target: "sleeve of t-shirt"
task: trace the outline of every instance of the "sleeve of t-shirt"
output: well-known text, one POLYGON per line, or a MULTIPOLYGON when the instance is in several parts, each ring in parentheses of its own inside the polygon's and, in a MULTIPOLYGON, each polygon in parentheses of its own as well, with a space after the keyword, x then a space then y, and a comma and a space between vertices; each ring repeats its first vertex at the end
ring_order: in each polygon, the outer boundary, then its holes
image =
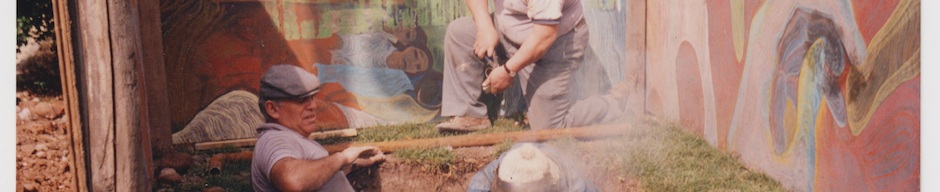
POLYGON ((291 140, 288 136, 277 135, 282 134, 279 130, 278 132, 271 132, 264 135, 270 138, 259 139, 254 150, 255 153, 262 153, 263 157, 263 169, 262 167, 263 174, 270 178, 270 172, 276 162, 281 159, 288 157, 297 159, 301 159, 302 150, 299 144, 297 144, 295 140, 291 140))
POLYGON ((487 192, 491 191, 492 182, 496 179, 495 172, 498 165, 505 153, 499 157, 491 162, 486 166, 477 172, 473 175, 469 184, 468 185, 467 192, 487 192))
POLYGON ((527 16, 532 19, 533 23, 542 24, 555 25, 559 24, 562 16, 562 11, 564 0, 529 0, 527 6, 527 16))

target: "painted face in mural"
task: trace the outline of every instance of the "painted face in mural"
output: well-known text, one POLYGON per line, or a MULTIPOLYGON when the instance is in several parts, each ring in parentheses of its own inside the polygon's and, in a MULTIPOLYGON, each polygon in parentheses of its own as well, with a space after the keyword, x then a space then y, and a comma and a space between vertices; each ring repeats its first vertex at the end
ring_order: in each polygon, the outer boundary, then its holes
POLYGON ((412 74, 423 71, 428 70, 430 62, 427 52, 417 48, 413 47, 408 47, 401 51, 396 51, 391 53, 386 59, 389 68, 396 69, 401 69, 407 73, 412 74))
POLYGON ((317 116, 316 112, 317 106, 315 98, 312 94, 311 96, 298 99, 286 100, 278 102, 270 101, 272 105, 268 106, 274 108, 274 110, 268 110, 272 117, 280 124, 299 132, 303 135, 308 135, 317 130, 317 124, 316 126, 317 116))

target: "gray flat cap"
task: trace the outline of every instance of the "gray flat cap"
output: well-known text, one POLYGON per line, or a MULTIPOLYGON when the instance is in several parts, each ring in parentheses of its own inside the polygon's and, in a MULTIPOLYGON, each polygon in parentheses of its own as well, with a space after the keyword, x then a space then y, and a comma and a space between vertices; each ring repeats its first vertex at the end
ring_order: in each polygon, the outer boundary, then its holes
POLYGON ((293 65, 283 64, 279 64, 270 67, 263 76, 260 83, 260 94, 259 98, 262 100, 274 100, 291 99, 309 96, 319 92, 320 82, 316 75, 310 73, 302 68, 293 65))

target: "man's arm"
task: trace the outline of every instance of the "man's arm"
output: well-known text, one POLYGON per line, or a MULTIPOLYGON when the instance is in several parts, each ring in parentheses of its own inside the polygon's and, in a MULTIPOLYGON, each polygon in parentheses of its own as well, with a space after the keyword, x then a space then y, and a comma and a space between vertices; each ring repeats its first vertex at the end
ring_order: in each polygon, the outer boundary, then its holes
MULTIPOLYGON (((512 71, 517 72, 528 65, 540 59, 548 50, 557 38, 557 25, 551 24, 533 24, 532 34, 526 38, 517 52, 505 64, 508 69, 512 71)), ((498 93, 507 89, 511 84, 511 79, 505 70, 494 70, 489 74, 489 78, 484 81, 484 87, 491 87, 490 93, 498 93)))
POLYGON ((341 152, 320 159, 312 160, 306 160, 286 157, 276 161, 273 166, 270 173, 271 183, 275 185, 279 190, 286 191, 308 191, 321 188, 331 179, 336 172, 347 169, 354 159, 359 158, 371 158, 378 157, 384 160, 384 156, 379 156, 382 152, 376 147, 369 146, 367 147, 350 147, 341 152), (372 154, 368 157, 361 157, 361 155, 367 155, 372 154), (363 152, 371 151, 367 153, 363 152))
POLYGON ((313 189, 318 189, 325 185, 333 176, 339 170, 349 164, 351 160, 348 159, 339 153, 337 153, 324 158, 315 160, 305 160, 288 157, 278 160, 271 169, 270 176, 272 182, 279 190, 286 191, 309 191, 313 189))
POLYGON ((512 58, 509 59, 506 64, 509 69, 513 71, 517 71, 534 62, 540 59, 551 46, 557 38, 557 29, 558 25, 537 24, 533 24, 532 34, 524 41, 519 49, 512 58))
POLYGON ((484 55, 492 57, 495 53, 495 48, 498 43, 498 35, 489 12, 488 0, 467 0, 466 3, 470 11, 476 27, 476 39, 473 46, 473 51, 478 58, 483 58, 484 55))

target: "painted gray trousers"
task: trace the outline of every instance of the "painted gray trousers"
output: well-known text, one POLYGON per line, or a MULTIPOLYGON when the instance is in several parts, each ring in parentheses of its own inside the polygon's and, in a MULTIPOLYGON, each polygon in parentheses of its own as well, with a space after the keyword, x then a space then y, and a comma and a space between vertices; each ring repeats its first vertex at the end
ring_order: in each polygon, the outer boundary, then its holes
MULTIPOLYGON (((528 105, 528 119, 532 129, 541 129, 585 126, 596 123, 610 121, 623 116, 625 110, 624 101, 619 101, 608 95, 590 97, 575 102, 571 94, 573 74, 582 63, 589 36, 587 26, 583 20, 571 31, 558 37, 541 59, 519 71, 517 76, 519 80, 525 100, 528 105)), ((444 72, 441 115, 446 117, 453 116, 461 116, 486 118, 486 106, 478 100, 482 92, 483 72, 485 65, 472 54, 472 48, 475 41, 476 29, 472 17, 462 17, 451 22, 447 28, 445 39, 444 72)), ((501 34, 500 42, 508 57, 512 57, 520 45, 512 44, 501 34)))

